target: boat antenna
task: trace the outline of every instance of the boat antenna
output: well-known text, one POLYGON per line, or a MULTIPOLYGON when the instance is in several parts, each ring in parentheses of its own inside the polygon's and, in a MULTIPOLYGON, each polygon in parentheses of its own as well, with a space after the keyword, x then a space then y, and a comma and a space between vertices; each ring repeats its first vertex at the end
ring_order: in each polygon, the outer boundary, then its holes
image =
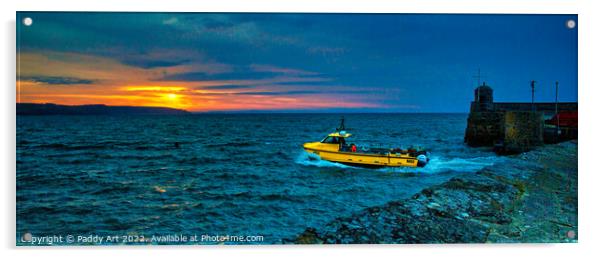
POLYGON ((341 123, 339 127, 335 129, 338 131, 346 130, 345 129, 344 121, 345 121, 344 117, 341 117, 341 123))

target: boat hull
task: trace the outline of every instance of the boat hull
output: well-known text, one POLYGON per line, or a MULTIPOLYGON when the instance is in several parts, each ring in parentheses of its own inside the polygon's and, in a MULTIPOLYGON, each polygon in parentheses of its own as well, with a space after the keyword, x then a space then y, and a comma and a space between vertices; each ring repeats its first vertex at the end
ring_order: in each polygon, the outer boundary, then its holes
POLYGON ((408 155, 400 154, 393 154, 389 153, 387 154, 367 153, 351 152, 327 150, 304 147, 305 151, 312 154, 318 155, 321 159, 333 162, 335 162, 347 165, 371 168, 394 167, 416 167, 423 166, 416 157, 412 157, 408 155))

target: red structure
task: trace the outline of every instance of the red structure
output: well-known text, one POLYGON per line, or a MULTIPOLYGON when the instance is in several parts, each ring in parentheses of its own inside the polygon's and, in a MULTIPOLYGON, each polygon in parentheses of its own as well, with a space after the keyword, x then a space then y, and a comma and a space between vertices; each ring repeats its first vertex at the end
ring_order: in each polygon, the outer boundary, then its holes
POLYGON ((567 111, 565 112, 560 112, 552 117, 551 119, 545 121, 546 124, 551 125, 557 125, 561 127, 577 128, 578 126, 578 112, 571 112, 567 111))

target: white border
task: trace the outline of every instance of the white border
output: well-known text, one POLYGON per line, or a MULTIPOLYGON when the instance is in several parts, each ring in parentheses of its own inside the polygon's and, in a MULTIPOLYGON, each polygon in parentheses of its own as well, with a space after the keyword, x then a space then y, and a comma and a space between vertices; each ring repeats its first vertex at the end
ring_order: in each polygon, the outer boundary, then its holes
POLYGON ((68 0, 31 1, 3 1, 2 16, 2 70, 3 85, 2 106, 2 146, 0 156, 2 163, 2 203, 0 217, 2 223, 0 237, 3 257, 61 256, 68 257, 103 257, 111 255, 136 255, 148 257, 163 257, 177 255, 203 256, 208 255, 232 255, 250 257, 304 257, 342 255, 353 257, 378 257, 394 254, 408 256, 420 255, 426 257, 442 256, 454 257, 467 255, 485 257, 572 257, 598 253, 601 238, 599 198, 602 179, 598 163, 601 143, 598 134, 602 132, 599 112, 602 83, 600 56, 602 43, 600 35, 602 10, 596 1, 522 0, 455 0, 409 0, 396 2, 388 0, 369 0, 353 3, 349 0, 303 0, 287 1, 279 0, 259 1, 231 0, 209 1, 180 0, 174 1, 156 1, 150 4, 150 0, 109 0, 89 2, 68 0), (579 107, 580 111, 579 178, 579 244, 567 244, 534 245, 530 244, 500 245, 389 245, 372 246, 358 245, 334 246, 199 246, 139 247, 87 247, 15 248, 15 241, 15 46, 15 14, 16 10, 23 11, 142 11, 265 12, 356 12, 435 13, 563 13, 578 14, 579 40, 579 107))

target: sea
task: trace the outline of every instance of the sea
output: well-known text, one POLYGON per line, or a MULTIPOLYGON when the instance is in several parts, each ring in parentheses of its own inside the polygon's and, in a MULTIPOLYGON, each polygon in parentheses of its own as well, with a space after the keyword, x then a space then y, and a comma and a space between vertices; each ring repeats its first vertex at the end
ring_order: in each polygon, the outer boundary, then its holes
MULTIPOLYGON (((309 227, 319 228, 335 218, 348 216, 363 209, 410 197, 426 187, 442 183, 457 175, 475 172, 502 160, 488 149, 470 148, 462 142, 468 114, 215 114, 166 115, 62 116, 18 116, 16 132, 16 218, 17 240, 27 233, 34 236, 57 235, 143 236, 188 235, 232 236, 261 236, 260 240, 242 244, 277 244, 295 237, 309 227), (361 146, 395 147, 421 146, 430 152, 430 162, 425 168, 392 168, 370 169, 352 167, 309 157, 302 148, 302 143, 320 140, 338 127, 342 116, 348 131, 354 135, 347 141, 361 146)), ((224 239, 226 244, 241 244, 224 239)))

